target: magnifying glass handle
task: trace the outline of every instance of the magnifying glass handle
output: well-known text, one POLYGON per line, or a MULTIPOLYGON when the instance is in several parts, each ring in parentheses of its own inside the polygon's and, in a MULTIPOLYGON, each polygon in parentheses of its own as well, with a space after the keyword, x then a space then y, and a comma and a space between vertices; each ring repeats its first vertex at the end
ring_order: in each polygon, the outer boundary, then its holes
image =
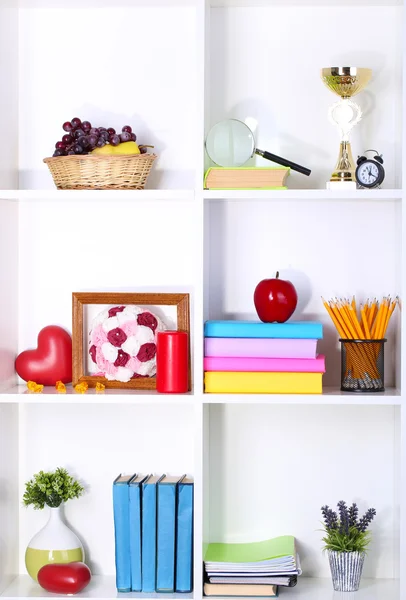
POLYGON ((311 170, 288 160, 268 152, 257 149, 255 151, 256 154, 261 156, 264 158, 282 165, 300 173, 308 176, 311 174, 311 170))

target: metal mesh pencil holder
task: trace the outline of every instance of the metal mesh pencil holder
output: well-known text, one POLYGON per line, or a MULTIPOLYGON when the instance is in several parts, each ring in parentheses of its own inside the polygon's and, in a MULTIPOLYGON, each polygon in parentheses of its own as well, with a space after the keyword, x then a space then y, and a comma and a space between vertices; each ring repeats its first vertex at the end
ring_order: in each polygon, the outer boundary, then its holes
POLYGON ((352 392, 381 392, 385 391, 384 384, 384 345, 387 339, 367 340, 356 340, 340 339, 341 345, 341 391, 352 392))

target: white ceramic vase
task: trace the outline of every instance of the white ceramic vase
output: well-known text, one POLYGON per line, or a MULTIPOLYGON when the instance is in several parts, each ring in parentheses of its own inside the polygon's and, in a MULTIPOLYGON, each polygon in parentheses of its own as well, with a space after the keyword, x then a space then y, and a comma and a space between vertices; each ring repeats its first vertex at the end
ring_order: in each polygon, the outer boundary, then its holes
POLYGON ((46 525, 31 539, 26 550, 25 559, 26 568, 30 576, 36 581, 38 572, 44 564, 55 563, 66 563, 78 561, 84 562, 84 552, 83 547, 79 539, 66 525, 62 519, 62 506, 55 508, 49 508, 49 519, 46 525))

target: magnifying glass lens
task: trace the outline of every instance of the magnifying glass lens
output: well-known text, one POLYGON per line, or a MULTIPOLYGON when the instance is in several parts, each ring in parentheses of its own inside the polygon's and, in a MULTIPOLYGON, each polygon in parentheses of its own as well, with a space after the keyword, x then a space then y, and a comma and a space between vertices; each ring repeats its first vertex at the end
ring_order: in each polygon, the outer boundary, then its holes
POLYGON ((230 119, 218 123, 212 127, 207 136, 206 141, 206 149, 209 156, 213 162, 219 166, 226 167, 236 167, 244 165, 250 159, 253 154, 254 148, 254 139, 251 130, 241 121, 230 119))

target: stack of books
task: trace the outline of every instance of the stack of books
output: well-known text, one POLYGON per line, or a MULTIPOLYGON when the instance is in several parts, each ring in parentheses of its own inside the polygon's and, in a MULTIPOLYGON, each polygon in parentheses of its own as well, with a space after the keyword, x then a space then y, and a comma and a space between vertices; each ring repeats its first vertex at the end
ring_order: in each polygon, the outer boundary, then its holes
POLYGON ((295 548, 295 538, 291 536, 281 536, 276 538, 254 543, 217 543, 209 544, 205 557, 204 564, 205 571, 204 594, 208 596, 232 596, 257 597, 261 596, 274 597, 278 596, 278 586, 294 587, 297 582, 297 576, 301 574, 300 560, 295 548))
POLYGON ((287 189, 285 184, 290 171, 290 168, 278 167, 237 167, 231 168, 213 167, 208 169, 205 175, 204 184, 205 189, 259 189, 270 190, 274 189, 279 190, 287 189))
POLYGON ((315 394, 322 393, 322 376, 325 371, 325 356, 317 354, 317 341, 323 337, 322 323, 315 322, 263 323, 259 321, 206 321, 205 326, 205 341, 204 376, 206 393, 264 393, 315 394))
POLYGON ((192 592, 193 504, 193 480, 185 476, 179 477, 132 474, 134 475, 120 475, 113 481, 113 504, 115 541, 116 587, 119 592, 192 592))

